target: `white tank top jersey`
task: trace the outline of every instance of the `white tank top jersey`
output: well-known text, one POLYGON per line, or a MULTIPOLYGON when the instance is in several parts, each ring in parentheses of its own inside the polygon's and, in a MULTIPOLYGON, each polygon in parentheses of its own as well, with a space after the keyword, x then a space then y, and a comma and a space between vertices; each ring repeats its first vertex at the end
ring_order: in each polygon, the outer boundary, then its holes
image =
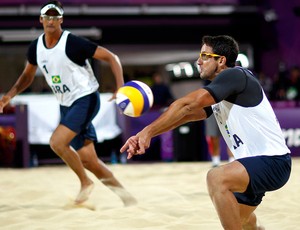
POLYGON ((46 48, 43 43, 43 38, 44 34, 40 35, 38 39, 37 46, 37 63, 42 72, 43 73, 48 84, 52 90, 60 104, 64 106, 69 106, 77 99, 92 93, 98 90, 99 84, 94 74, 88 59, 85 66, 81 66, 75 63, 68 58, 66 54, 66 48, 67 38, 70 32, 68 31, 64 31, 61 37, 56 46, 50 49, 46 48))
POLYGON ((264 93, 263 94, 263 99, 259 105, 252 107, 243 107, 224 100, 212 106, 213 111, 222 134, 228 146, 236 159, 260 155, 283 155, 291 152, 286 145, 279 123, 271 106, 264 93))

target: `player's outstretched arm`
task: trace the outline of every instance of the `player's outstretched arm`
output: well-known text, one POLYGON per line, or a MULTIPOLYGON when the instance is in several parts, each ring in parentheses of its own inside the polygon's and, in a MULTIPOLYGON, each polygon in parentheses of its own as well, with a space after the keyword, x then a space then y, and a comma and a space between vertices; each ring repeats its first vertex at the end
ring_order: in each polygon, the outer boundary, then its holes
POLYGON ((122 147, 120 151, 123 152, 127 150, 128 155, 128 159, 135 155, 144 154, 146 149, 149 148, 151 139, 156 136, 173 129, 185 123, 192 121, 201 120, 206 118, 206 113, 203 108, 215 103, 212 97, 209 92, 203 89, 201 89, 191 93, 184 97, 173 102, 167 110, 158 118, 140 132, 134 136, 130 137, 122 147))

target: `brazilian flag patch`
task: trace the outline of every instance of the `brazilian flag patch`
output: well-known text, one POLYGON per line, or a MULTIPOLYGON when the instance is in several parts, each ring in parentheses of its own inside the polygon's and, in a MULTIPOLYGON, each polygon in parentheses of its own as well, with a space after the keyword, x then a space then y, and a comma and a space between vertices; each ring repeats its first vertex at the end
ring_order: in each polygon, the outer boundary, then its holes
POLYGON ((61 79, 59 75, 55 75, 53 76, 52 77, 52 83, 55 84, 61 83, 61 79))

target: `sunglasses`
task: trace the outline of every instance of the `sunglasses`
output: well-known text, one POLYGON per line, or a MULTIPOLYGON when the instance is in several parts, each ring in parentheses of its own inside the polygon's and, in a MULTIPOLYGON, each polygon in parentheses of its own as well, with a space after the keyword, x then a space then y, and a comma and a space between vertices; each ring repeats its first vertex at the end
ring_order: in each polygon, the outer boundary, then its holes
POLYGON ((211 58, 220 58, 221 56, 222 55, 212 54, 214 53, 209 53, 201 52, 199 55, 200 59, 204 61, 205 61, 211 58))
POLYGON ((45 20, 49 21, 54 20, 52 21, 57 21, 63 17, 63 16, 60 15, 56 16, 41 15, 41 17, 45 20))

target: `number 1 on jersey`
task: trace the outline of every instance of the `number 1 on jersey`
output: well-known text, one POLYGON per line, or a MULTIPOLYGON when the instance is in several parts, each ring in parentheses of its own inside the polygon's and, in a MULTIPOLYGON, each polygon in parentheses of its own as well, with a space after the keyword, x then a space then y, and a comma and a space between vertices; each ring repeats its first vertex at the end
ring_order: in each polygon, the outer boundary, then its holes
POLYGON ((48 74, 48 69, 47 71, 46 65, 43 65, 43 67, 47 74, 48 74))

